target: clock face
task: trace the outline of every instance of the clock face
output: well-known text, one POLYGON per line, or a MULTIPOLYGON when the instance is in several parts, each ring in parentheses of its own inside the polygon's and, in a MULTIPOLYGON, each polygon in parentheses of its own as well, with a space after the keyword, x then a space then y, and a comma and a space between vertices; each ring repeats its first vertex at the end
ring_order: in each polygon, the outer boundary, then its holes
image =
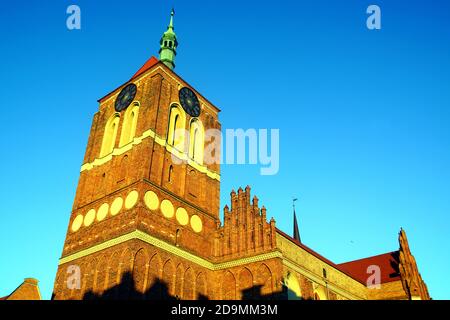
POLYGON ((194 117, 198 117, 200 114, 201 110, 199 101, 197 97, 194 92, 190 89, 186 87, 183 87, 179 92, 179 96, 180 102, 183 108, 190 116, 194 117))
POLYGON ((120 112, 126 109, 131 103, 134 99, 136 95, 137 91, 137 86, 134 84, 128 84, 125 88, 124 87, 118 96, 115 103, 115 111, 120 112))

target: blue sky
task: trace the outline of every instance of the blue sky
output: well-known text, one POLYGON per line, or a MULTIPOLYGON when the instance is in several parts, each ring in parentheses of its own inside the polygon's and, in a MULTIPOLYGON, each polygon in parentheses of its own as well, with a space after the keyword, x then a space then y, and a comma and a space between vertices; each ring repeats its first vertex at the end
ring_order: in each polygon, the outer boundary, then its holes
POLYGON ((44 298, 50 298, 53 282, 62 248, 92 118, 97 109, 97 99, 126 81, 152 55, 157 55, 159 38, 166 27, 171 6, 176 8, 175 28, 180 42, 176 72, 222 110, 221 117, 223 128, 280 128, 280 172, 274 176, 260 176, 258 166, 222 166, 222 206, 228 203, 231 189, 249 185, 277 222, 277 226, 288 233, 292 231, 292 196, 298 197, 297 211, 302 241, 333 261, 339 263, 398 249, 397 236, 401 226, 406 229, 412 250, 431 295, 436 299, 448 298, 449 277, 444 276, 449 264, 450 202, 450 6, 448 1, 367 1, 357 0, 335 1, 155 1, 47 1, 9 1, 0 3, 0 83, 4 121, 0 127, 3 144, 1 150, 0 183, 0 296, 9 294, 26 277, 38 277, 44 298), (71 4, 79 4, 82 14, 82 30, 69 32, 66 27, 66 8, 71 4), (366 28, 366 8, 371 4, 379 5, 382 12, 382 30, 372 32, 366 28))

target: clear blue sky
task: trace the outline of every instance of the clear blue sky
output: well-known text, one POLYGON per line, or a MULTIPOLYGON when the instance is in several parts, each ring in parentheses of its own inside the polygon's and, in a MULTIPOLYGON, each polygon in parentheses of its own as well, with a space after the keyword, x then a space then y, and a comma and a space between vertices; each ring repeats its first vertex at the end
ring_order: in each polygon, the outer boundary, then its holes
POLYGON ((279 128, 281 142, 280 173, 272 177, 260 176, 258 166, 222 166, 222 207, 228 202, 231 189, 250 184, 281 230, 292 231, 291 197, 299 197, 298 212, 301 237, 306 244, 337 263, 398 249, 397 234, 401 226, 406 229, 412 250, 432 296, 437 299, 449 298, 450 279, 447 275, 450 263, 449 237, 450 229, 450 7, 449 1, 382 1, 378 0, 312 1, 147 1, 57 1, 36 1, 2 1, 0 5, 0 86, 3 121, 0 130, 2 138, 0 176, 0 296, 8 294, 26 277, 38 277, 44 298, 50 298, 53 282, 62 248, 92 118, 98 107, 96 100, 127 80, 152 55, 157 55, 159 38, 166 27, 171 6, 176 8, 175 24, 180 43, 176 71, 220 108, 223 128, 279 128), (82 9, 82 30, 69 32, 66 27, 66 7, 77 3, 82 9), (382 31, 369 31, 366 27, 366 7, 377 3, 382 9, 382 31))

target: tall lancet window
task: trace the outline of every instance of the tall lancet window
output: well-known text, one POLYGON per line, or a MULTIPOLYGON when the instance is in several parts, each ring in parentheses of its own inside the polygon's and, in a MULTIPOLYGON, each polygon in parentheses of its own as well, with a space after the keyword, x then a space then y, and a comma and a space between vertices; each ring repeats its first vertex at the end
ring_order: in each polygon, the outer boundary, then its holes
POLYGON ((177 105, 172 105, 170 112, 169 125, 168 129, 167 142, 168 144, 173 146, 180 151, 184 151, 184 147, 185 127, 186 117, 184 111, 177 105))
POLYGON ((122 128, 120 140, 120 146, 123 146, 133 141, 134 137, 135 137, 137 125, 139 110, 139 106, 140 106, 139 102, 134 102, 128 109, 125 113, 122 128))
POLYGON ((204 148, 204 131, 202 123, 197 119, 192 119, 190 127, 190 140, 189 157, 199 164, 203 164, 204 148))
POLYGON ((105 127, 102 144, 100 154, 100 158, 101 158, 111 153, 112 153, 113 149, 114 149, 116 140, 119 123, 120 119, 120 114, 116 113, 111 116, 111 117, 107 122, 105 127))

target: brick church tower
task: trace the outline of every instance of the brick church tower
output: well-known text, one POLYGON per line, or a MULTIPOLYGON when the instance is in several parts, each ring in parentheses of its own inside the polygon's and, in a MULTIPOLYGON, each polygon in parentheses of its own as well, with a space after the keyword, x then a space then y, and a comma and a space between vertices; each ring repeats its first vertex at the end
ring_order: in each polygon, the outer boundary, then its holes
POLYGON ((420 274, 404 231, 399 236, 399 250, 376 256, 340 264, 333 263, 301 242, 295 217, 293 237, 276 228, 275 220, 268 218, 266 209, 256 196, 252 196, 250 186, 230 193, 230 205, 223 209, 223 223, 219 219, 220 179, 220 165, 216 159, 220 159, 220 134, 219 109, 174 72, 178 43, 174 28, 172 11, 169 25, 160 42, 159 59, 152 57, 125 83, 99 100, 99 111, 94 115, 62 254, 57 271, 52 300, 81 299, 326 299, 430 299, 427 288, 420 274), (368 270, 377 270, 375 274, 367 274, 368 270))
MULTIPOLYGON (((221 130, 218 118, 219 110, 185 81, 172 71, 178 44, 173 25, 173 10, 169 26, 161 39, 160 60, 153 57, 126 83, 99 100, 99 110, 94 116, 74 202, 61 260, 54 288, 54 299, 78 299, 107 295, 126 298, 137 290, 140 294, 181 296, 173 281, 162 283, 160 279, 168 279, 176 275, 178 263, 174 259, 167 261, 166 256, 178 257, 186 253, 207 259, 213 256, 213 241, 216 229, 219 224, 220 164, 207 164, 203 162, 205 132, 209 129, 221 130), (75 264, 80 272, 79 288, 68 288, 68 268, 75 264), (161 250, 133 251, 145 244, 150 248, 164 248, 161 250), (151 277, 142 276, 149 273, 151 277)), ((195 276, 199 281, 199 291, 206 280, 205 274, 196 272, 195 276)), ((195 275, 183 268, 183 278, 195 275)), ((195 298, 193 294, 185 297, 195 298)))

